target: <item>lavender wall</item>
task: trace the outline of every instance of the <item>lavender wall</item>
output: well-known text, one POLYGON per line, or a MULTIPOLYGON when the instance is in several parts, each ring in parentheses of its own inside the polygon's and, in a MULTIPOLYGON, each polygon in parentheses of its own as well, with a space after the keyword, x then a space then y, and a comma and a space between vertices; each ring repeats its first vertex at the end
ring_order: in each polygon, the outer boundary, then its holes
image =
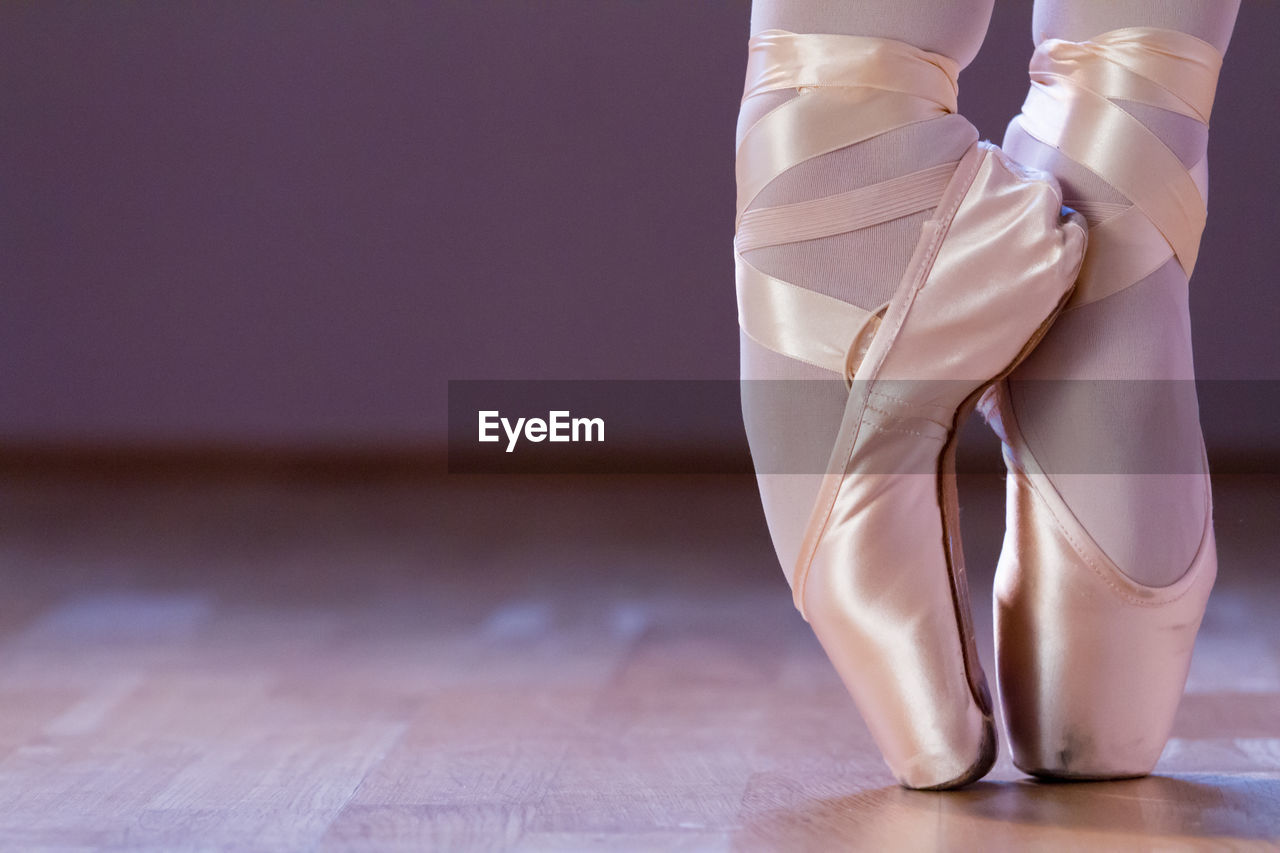
MULTIPOLYGON (((325 3, 62 2, 0 3, 0 440, 251 444, 325 446, 428 443, 443 435, 446 379, 520 377, 728 377, 736 375, 736 331, 731 279, 732 134, 744 58, 749 3, 609 0, 325 3)), ((1246 0, 1214 112, 1212 212, 1193 294, 1200 371, 1208 377, 1279 378, 1280 242, 1274 238, 1280 114, 1275 108, 1280 9, 1246 0)), ((987 136, 998 138, 1023 97, 1031 4, 1001 0, 982 56, 962 77, 962 108, 987 136)))

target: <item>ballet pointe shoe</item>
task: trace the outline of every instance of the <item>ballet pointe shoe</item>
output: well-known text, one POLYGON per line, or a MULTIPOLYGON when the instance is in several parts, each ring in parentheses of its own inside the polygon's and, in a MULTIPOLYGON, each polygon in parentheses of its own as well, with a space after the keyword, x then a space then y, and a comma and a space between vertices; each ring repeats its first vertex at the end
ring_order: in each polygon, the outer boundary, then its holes
MULTIPOLYGON (((982 411, 1002 441, 1008 474, 1006 534, 996 573, 995 608, 998 684, 1014 764, 1029 775, 1061 779, 1117 779, 1150 774, 1169 736, 1189 668, 1193 644, 1216 573, 1216 552, 1208 501, 1196 555, 1180 580, 1156 588, 1133 581, 1111 560, 1069 508, 1025 440, 1008 383, 1000 383, 982 401, 982 411)), ((1180 32, 1148 28, 1110 31, 1082 44, 1048 39, 1037 48, 1031 67, 1033 88, 1005 143, 1012 154, 1033 138, 1092 170, 1134 203, 1090 214, 1089 251, 1068 310, 1123 290, 1175 258, 1190 275, 1205 217, 1203 162, 1189 171, 1162 142, 1110 98, 1145 103, 1207 122, 1221 57, 1211 45, 1180 32)))
MULTIPOLYGON (((743 131, 738 150, 739 207, 735 241, 739 322, 744 335, 763 347, 845 378, 848 396, 834 446, 791 564, 783 563, 798 608, 811 626, 857 706, 888 766, 903 786, 920 789, 956 788, 983 776, 995 761, 996 745, 991 698, 975 651, 958 526, 953 462, 957 428, 984 390, 1026 356, 1065 302, 1077 276, 1086 240, 1082 217, 1063 208, 1056 181, 1018 166, 994 146, 975 141, 959 161, 826 198, 768 208, 750 207, 756 193, 780 173, 813 156, 955 109, 955 67, 951 60, 885 39, 765 31, 752 38, 745 99, 788 88, 799 92, 743 131), (932 208, 892 299, 872 312, 767 275, 742 257, 753 248, 816 239, 932 208)), ((775 539, 783 520, 769 519, 775 539)))
POLYGON ((989 417, 1004 440, 1007 475, 1006 535, 994 584, 998 684, 1014 765, 1032 776, 1054 779, 1118 779, 1145 776, 1152 771, 1168 738, 1187 675, 1193 644, 1216 573, 1215 542, 1208 515, 1199 549, 1189 570, 1170 587, 1149 587, 1129 579, 1091 539, 1029 452, 1010 414, 1004 387, 995 392, 989 417))

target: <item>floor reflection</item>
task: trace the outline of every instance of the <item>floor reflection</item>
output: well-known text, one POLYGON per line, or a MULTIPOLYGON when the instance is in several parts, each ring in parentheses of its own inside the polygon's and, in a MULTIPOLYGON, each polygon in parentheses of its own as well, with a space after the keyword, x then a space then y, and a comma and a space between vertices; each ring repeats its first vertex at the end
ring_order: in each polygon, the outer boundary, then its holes
POLYGON ((880 850, 977 850, 1072 849, 1091 850, 1182 849, 1280 850, 1280 779, 1258 775, 1181 774, 1115 782, 1043 783, 1033 781, 981 782, 959 792, 931 793, 887 787, 843 797, 803 801, 794 807, 760 813, 744 827, 745 837, 787 850, 871 849, 880 850))

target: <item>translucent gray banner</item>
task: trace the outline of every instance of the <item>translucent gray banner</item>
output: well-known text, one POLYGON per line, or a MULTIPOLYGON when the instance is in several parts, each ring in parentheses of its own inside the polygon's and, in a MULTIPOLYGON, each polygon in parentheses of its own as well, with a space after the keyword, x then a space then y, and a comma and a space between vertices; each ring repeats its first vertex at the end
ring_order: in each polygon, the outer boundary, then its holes
MULTIPOLYGON (((457 380, 448 382, 449 473, 503 473, 812 474, 825 472, 851 390, 842 381, 732 380, 457 380)), ((1009 383, 1007 411, 1042 468, 1049 474, 1188 475, 1201 473, 1203 462, 1194 428, 1196 411, 1202 420, 1211 467, 1262 473, 1280 473, 1280 380, 1038 380, 1009 383)), ((946 418, 919 406, 895 412, 908 439, 942 444, 954 426, 962 428, 961 448, 998 465, 998 445, 976 413, 968 425, 952 425, 946 418)), ((916 401, 956 396, 946 383, 877 382, 878 397, 916 401)), ((896 463, 881 461, 868 474, 933 474, 924 462, 896 463)))

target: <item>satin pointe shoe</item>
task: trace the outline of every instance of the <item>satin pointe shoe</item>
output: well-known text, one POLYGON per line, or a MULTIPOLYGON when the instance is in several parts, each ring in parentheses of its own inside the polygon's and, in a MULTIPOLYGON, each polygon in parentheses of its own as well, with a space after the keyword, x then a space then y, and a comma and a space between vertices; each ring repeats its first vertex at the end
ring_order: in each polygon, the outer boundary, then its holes
MULTIPOLYGON (((1081 263, 1087 231, 1082 217, 1063 208, 1055 180, 1022 168, 989 144, 975 141, 959 161, 813 201, 770 207, 752 207, 753 199, 773 178, 807 159, 956 109, 956 66, 951 60, 893 40, 835 35, 801 35, 773 30, 752 37, 744 101, 790 88, 798 93, 741 131, 737 153, 738 203, 735 249, 739 323, 744 334, 765 348, 844 378, 849 391, 839 430, 804 530, 782 531, 787 519, 768 518, 797 605, 834 665, 895 777, 908 788, 939 789, 961 786, 986 774, 997 754, 991 699, 974 647, 958 527, 953 463, 957 427, 989 384, 1013 368, 1042 335, 1069 295, 1081 263), (873 312, 767 275, 742 258, 753 248, 823 238, 932 208, 891 300, 873 312)), ((747 422, 748 437, 757 458, 762 438, 747 422)))
MULTIPOLYGON (((1075 516, 1030 448, 1018 421, 1016 387, 999 384, 982 402, 983 412, 1000 437, 1008 471, 1006 535, 997 569, 995 603, 998 684, 1014 763, 1029 775, 1068 779, 1108 779, 1141 776, 1152 770, 1169 736, 1189 668, 1192 647, 1216 573, 1216 552, 1208 500, 1196 555, 1180 579, 1163 588, 1143 585, 1126 576, 1075 516)), ((1035 139, 1091 170, 1132 201, 1132 205, 1080 206, 1090 218, 1089 249, 1068 311, 1125 290, 1175 258, 1190 275, 1205 219, 1205 162, 1189 169, 1151 132, 1110 98, 1151 105, 1207 123, 1221 57, 1211 45, 1180 32, 1149 28, 1114 30, 1082 43, 1046 39, 1036 50, 1031 64, 1032 90, 1005 143, 1015 157, 1020 146, 1035 139)))

